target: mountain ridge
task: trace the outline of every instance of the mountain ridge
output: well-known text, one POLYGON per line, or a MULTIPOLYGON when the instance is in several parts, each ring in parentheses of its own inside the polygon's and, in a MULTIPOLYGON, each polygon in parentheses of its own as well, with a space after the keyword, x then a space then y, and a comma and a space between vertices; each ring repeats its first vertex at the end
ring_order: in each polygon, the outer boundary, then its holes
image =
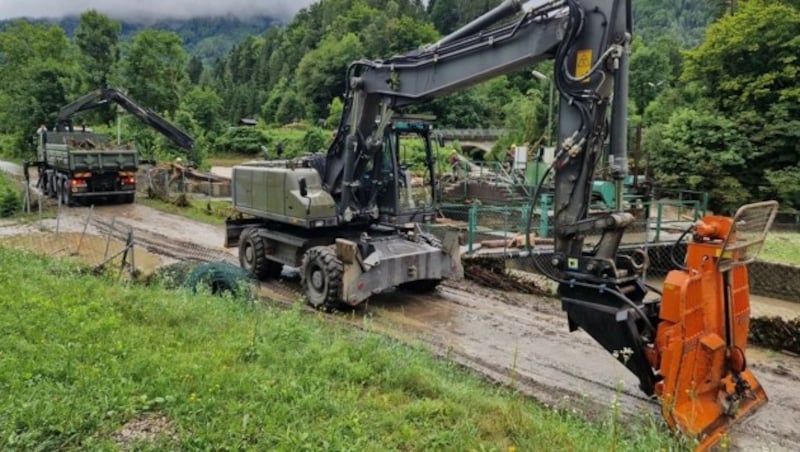
MULTIPOLYGON (((182 39, 185 47, 190 54, 197 56, 205 61, 211 61, 228 53, 230 49, 248 36, 262 34, 272 26, 281 26, 285 24, 279 18, 264 15, 260 15, 244 18, 232 14, 222 16, 212 16, 183 19, 170 18, 166 19, 117 19, 122 25, 120 36, 121 42, 126 42, 137 32, 144 29, 152 29, 176 32, 182 39)), ((66 16, 61 18, 20 18, 0 20, 0 31, 4 30, 11 23, 21 20, 31 23, 40 23, 57 25, 64 29, 68 36, 72 37, 79 23, 79 16, 66 16)))

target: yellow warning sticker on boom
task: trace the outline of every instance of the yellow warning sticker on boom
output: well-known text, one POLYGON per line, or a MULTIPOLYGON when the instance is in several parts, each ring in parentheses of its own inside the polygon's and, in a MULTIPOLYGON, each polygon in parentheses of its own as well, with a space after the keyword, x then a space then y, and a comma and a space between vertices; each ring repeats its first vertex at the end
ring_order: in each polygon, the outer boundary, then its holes
MULTIPOLYGON (((576 61, 575 78, 581 79, 587 75, 590 71, 592 64, 593 53, 592 49, 584 49, 582 50, 578 50, 576 54, 576 61)), ((583 82, 589 82, 588 76, 583 82)))

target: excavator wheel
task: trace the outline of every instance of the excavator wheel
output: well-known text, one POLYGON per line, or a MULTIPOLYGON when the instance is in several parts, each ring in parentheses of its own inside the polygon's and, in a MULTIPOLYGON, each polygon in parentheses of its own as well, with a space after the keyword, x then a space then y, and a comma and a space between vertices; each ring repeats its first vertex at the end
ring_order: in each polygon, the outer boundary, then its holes
POLYGON ((239 249, 239 254, 240 266, 246 271, 259 279, 264 279, 275 278, 279 278, 284 264, 266 258, 266 252, 268 244, 266 239, 262 236, 256 228, 248 228, 241 234, 239 249))
POLYGON ((339 302, 339 292, 342 284, 343 270, 343 264, 336 256, 332 247, 317 246, 309 249, 304 255, 301 274, 303 287, 309 304, 316 308, 331 311, 339 302))

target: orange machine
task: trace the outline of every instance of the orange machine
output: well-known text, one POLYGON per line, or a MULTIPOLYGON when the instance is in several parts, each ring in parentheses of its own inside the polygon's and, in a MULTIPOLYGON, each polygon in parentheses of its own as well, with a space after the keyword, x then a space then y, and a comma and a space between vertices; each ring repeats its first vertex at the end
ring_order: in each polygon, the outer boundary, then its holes
POLYGON ((706 216, 693 227, 693 238, 688 245, 684 269, 671 271, 665 280, 654 350, 647 354, 649 359, 662 378, 655 386, 655 393, 661 398, 663 415, 668 425, 700 440, 699 450, 707 450, 721 439, 729 424, 751 413, 768 400, 765 391, 748 368, 745 354, 748 336, 750 312, 747 263, 751 262, 759 251, 777 209, 777 202, 765 202, 742 207, 735 218, 706 216))

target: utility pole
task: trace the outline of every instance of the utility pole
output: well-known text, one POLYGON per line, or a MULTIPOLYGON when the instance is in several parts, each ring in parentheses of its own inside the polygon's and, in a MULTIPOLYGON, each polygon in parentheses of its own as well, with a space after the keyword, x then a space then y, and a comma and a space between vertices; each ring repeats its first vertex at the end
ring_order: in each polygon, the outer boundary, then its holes
POLYGON ((551 78, 546 76, 539 71, 533 70, 532 75, 539 80, 548 82, 550 90, 549 91, 548 114, 547 119, 547 128, 545 132, 545 141, 547 146, 552 146, 552 127, 553 121, 554 99, 554 84, 551 78))

